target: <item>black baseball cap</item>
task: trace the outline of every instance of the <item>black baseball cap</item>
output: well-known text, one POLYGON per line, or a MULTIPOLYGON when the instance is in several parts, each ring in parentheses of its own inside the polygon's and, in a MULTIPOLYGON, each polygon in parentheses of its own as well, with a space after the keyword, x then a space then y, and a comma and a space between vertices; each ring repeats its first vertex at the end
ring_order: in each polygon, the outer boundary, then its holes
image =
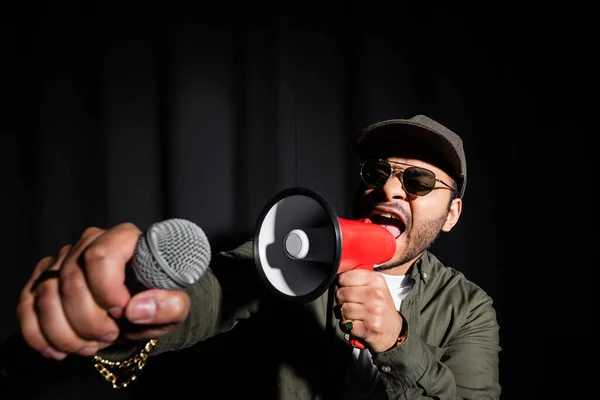
POLYGON ((416 150, 427 161, 441 169, 453 178, 457 183, 458 197, 462 198, 465 191, 467 179, 467 168, 462 139, 454 132, 425 115, 417 115, 408 119, 393 119, 381 121, 370 125, 362 130, 357 137, 355 143, 355 148, 360 158, 381 158, 391 156, 401 156, 404 150, 414 156, 416 150))

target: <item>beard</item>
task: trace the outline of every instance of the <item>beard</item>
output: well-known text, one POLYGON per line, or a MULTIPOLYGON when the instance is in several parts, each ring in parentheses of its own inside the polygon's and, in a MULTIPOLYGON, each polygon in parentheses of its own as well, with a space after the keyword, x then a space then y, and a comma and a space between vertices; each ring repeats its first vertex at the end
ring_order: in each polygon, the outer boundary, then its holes
MULTIPOLYGON (((398 259, 394 258, 390 261, 374 268, 375 271, 383 271, 392 269, 400 265, 406 264, 418 256, 431 246, 439 236, 442 228, 447 218, 447 215, 443 215, 437 218, 427 221, 418 229, 409 231, 406 240, 406 247, 398 259)), ((406 235, 407 231, 402 234, 406 235)))

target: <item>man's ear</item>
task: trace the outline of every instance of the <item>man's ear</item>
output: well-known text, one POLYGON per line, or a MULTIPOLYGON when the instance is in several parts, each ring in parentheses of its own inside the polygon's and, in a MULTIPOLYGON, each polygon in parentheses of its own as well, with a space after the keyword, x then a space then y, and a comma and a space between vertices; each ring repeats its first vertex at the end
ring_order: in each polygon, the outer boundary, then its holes
POLYGON ((458 198, 453 199, 445 222, 442 228, 442 232, 448 232, 455 226, 459 219, 462 209, 462 199, 458 198))

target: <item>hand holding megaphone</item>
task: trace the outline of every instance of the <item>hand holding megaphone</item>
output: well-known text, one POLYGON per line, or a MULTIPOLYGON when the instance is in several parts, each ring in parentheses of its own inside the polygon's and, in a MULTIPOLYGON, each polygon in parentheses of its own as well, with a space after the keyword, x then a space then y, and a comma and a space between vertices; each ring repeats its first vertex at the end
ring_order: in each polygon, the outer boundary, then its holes
MULTIPOLYGON (((395 237, 386 229, 367 220, 352 220, 338 217, 330 205, 317 193, 308 189, 299 187, 283 190, 273 197, 264 208, 258 219, 254 241, 254 258, 259 274, 269 289, 277 295, 290 300, 301 302, 309 302, 319 297, 329 288, 338 274, 357 268, 370 269, 391 259, 396 251, 395 237)), ((365 346, 357 340, 351 339, 351 344, 361 349, 365 346)))

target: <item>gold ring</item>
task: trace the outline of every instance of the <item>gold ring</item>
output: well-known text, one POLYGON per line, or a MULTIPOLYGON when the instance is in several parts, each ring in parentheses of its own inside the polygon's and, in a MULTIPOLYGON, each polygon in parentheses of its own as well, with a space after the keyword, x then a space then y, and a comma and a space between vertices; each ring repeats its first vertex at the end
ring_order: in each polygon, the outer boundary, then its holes
POLYGON ((60 276, 60 270, 45 270, 47 271, 43 271, 40 275, 34 282, 31 289, 31 292, 35 294, 37 286, 43 282, 44 281, 51 278, 59 278, 60 276))

